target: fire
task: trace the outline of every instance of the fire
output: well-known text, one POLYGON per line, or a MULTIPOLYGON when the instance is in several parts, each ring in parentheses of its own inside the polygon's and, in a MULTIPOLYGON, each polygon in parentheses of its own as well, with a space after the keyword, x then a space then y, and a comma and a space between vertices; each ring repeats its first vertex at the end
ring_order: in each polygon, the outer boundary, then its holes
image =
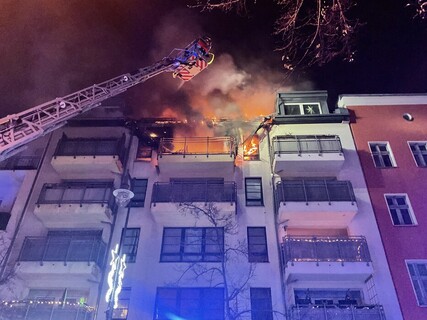
POLYGON ((243 154, 244 160, 255 160, 259 159, 259 135, 255 134, 246 139, 243 145, 243 154))

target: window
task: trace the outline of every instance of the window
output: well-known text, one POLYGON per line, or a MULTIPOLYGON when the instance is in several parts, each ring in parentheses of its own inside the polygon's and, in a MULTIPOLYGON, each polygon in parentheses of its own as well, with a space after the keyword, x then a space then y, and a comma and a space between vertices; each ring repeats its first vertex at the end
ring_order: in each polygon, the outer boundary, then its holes
MULTIPOLYGON (((0 212, 0 230, 6 230, 9 220, 11 216, 12 215, 8 212, 0 212)), ((0 202, 1 204, 1 200, 0 202)))
POLYGON ((374 162, 376 168, 386 168, 395 167, 396 165, 392 155, 392 153, 388 142, 370 142, 369 145, 374 162))
POLYGON ((385 195, 387 205, 394 225, 413 225, 417 224, 408 199, 406 195, 385 195))
POLYGON ((249 206, 264 206, 263 202, 262 183, 262 179, 260 178, 246 178, 245 181, 245 185, 246 205, 249 206))
POLYGON ((266 235, 266 231, 265 227, 248 227, 247 231, 248 235, 248 256, 249 262, 268 262, 268 253, 266 235))
POLYGON ((410 149, 412 153, 418 167, 427 167, 427 143, 425 142, 409 142, 410 149))
POLYGON ((182 319, 213 320, 224 320, 224 290, 221 288, 157 288, 155 313, 153 319, 156 320, 170 320, 172 315, 177 318, 182 319))
POLYGON ((427 306, 427 262, 423 261, 412 261, 407 263, 406 261, 409 273, 418 303, 419 306, 427 306))
POLYGON ((251 310, 251 320, 272 320, 273 318, 272 306, 271 293, 271 288, 250 288, 251 310))
POLYGON ((121 253, 126 255, 126 262, 134 263, 136 260, 138 245, 139 240, 140 228, 127 228, 125 232, 125 229, 122 230, 121 253))
POLYGON ((285 104, 284 107, 285 115, 300 115, 321 114, 321 110, 320 105, 319 103, 293 103, 291 104, 285 104))
POLYGON ((112 320, 126 320, 128 316, 129 303, 130 303, 131 288, 129 287, 123 287, 119 295, 118 302, 118 308, 114 309, 113 308, 112 316, 112 320))
POLYGON ((135 194, 131 201, 131 207, 144 207, 145 200, 148 181, 148 179, 133 179, 131 183, 132 185, 132 192, 135 194))
POLYGON ((222 261, 224 250, 224 232, 223 228, 164 228, 160 262, 192 262, 196 261, 213 262, 217 262, 222 261))

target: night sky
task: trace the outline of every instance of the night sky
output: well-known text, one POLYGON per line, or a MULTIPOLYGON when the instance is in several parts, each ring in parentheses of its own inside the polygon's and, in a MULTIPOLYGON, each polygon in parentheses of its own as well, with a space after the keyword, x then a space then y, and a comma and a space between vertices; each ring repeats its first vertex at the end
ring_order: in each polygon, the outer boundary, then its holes
POLYGON ((284 78, 281 58, 282 54, 273 50, 280 44, 280 39, 272 36, 274 20, 280 12, 267 0, 258 0, 246 16, 233 13, 207 12, 186 8, 191 0, 108 0, 32 1, 1 0, 0 19, 0 116, 14 113, 116 76, 151 64, 167 55, 173 48, 183 47, 200 35, 206 34, 212 37, 216 60, 209 68, 190 82, 184 84, 167 74, 161 75, 125 93, 121 98, 125 103, 127 116, 134 118, 153 116, 176 116, 184 119, 211 117, 249 118, 272 112, 275 92, 282 90, 328 90, 331 104, 335 102, 338 94, 387 93, 427 93, 427 24, 412 19, 413 14, 400 0, 376 1, 368 0, 360 1, 354 13, 366 23, 359 35, 356 59, 352 64, 336 61, 325 66, 312 68, 296 73, 290 78, 284 78))

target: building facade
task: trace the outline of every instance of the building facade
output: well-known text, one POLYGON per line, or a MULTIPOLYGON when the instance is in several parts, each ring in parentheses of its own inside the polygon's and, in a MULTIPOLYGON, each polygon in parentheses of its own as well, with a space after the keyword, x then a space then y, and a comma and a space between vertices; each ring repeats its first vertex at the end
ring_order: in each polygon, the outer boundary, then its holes
POLYGON ((257 320, 282 319, 364 319, 377 320, 402 318, 377 226, 350 129, 348 111, 344 107, 329 113, 325 92, 278 93, 275 114, 243 135, 239 128, 228 128, 229 135, 223 135, 221 126, 214 127, 208 137, 199 137, 174 119, 143 119, 128 126, 116 108, 103 107, 48 135, 28 149, 40 149, 38 164, 23 170, 6 169, 1 171, 7 179, 1 186, 9 209, 2 273, 4 281, 0 318, 45 319, 247 319, 257 320), (122 254, 126 254, 126 266, 116 307, 112 310, 113 300, 104 298, 110 286, 110 252, 118 245, 122 254), (116 204, 112 191, 128 187, 135 194, 128 206, 121 207, 116 204))
POLYGON ((426 213, 425 195, 427 174, 426 169, 427 152, 426 147, 427 95, 342 95, 339 100, 339 106, 348 108, 352 114, 351 126, 355 143, 363 169, 372 203, 401 307, 404 319, 427 319, 427 288, 425 278, 427 265, 426 236, 426 213))

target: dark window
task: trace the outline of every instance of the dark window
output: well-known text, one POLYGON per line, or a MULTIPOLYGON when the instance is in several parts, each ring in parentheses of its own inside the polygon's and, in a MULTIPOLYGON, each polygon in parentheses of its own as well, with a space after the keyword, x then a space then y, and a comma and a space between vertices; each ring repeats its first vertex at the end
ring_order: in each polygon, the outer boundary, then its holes
POLYGON ((406 195, 386 195, 386 200, 392 220, 394 225, 412 225, 416 224, 413 214, 409 205, 407 199, 406 195))
POLYGON ((168 320, 172 319, 172 316, 180 319, 215 320, 224 320, 224 290, 221 288, 157 288, 156 303, 155 313, 153 319, 156 320, 168 320))
POLYGON ((190 262, 194 261, 217 262, 222 261, 224 250, 224 232, 223 228, 164 228, 160 262, 190 262))
POLYGON ((380 168, 387 168, 394 167, 396 166, 391 153, 389 145, 387 142, 383 142, 379 143, 375 142, 376 143, 369 143, 370 148, 372 156, 374 161, 375 167, 380 168))
POLYGON ((304 114, 306 115, 317 114, 321 114, 320 104, 318 103, 295 103, 293 104, 285 104, 284 107, 285 115, 300 115, 304 114))
POLYGON ((266 231, 265 227, 248 227, 247 231, 248 235, 248 256, 249 262, 268 262, 268 252, 266 235, 266 231))
POLYGON ((127 228, 125 232, 123 228, 122 233, 122 240, 121 245, 122 247, 121 252, 122 254, 126 254, 126 262, 128 262, 132 263, 136 261, 136 258, 138 246, 140 230, 140 228, 127 228))
POLYGON ((114 309, 113 308, 112 320, 126 320, 128 316, 128 311, 130 300, 131 292, 131 288, 129 287, 123 287, 119 295, 118 304, 118 308, 114 309))
POLYGON ((272 304, 271 293, 271 288, 250 288, 251 310, 251 320, 273 320, 272 304))
POLYGON ((144 207, 144 206, 146 195, 148 180, 149 179, 133 179, 131 183, 132 185, 132 192, 135 194, 131 201, 130 205, 133 207, 144 207))
POLYGON ((418 303, 419 306, 427 306, 427 262, 407 262, 409 272, 418 303))
POLYGON ((427 153, 426 142, 412 142, 410 143, 409 143, 411 151, 418 167, 427 167, 427 153))
POLYGON ((249 206, 262 206, 264 205, 263 201, 262 184, 262 179, 260 178, 246 178, 245 181, 245 185, 246 205, 249 206))
POLYGON ((6 228, 8 224, 11 214, 8 212, 0 212, 0 230, 6 230, 6 228))

